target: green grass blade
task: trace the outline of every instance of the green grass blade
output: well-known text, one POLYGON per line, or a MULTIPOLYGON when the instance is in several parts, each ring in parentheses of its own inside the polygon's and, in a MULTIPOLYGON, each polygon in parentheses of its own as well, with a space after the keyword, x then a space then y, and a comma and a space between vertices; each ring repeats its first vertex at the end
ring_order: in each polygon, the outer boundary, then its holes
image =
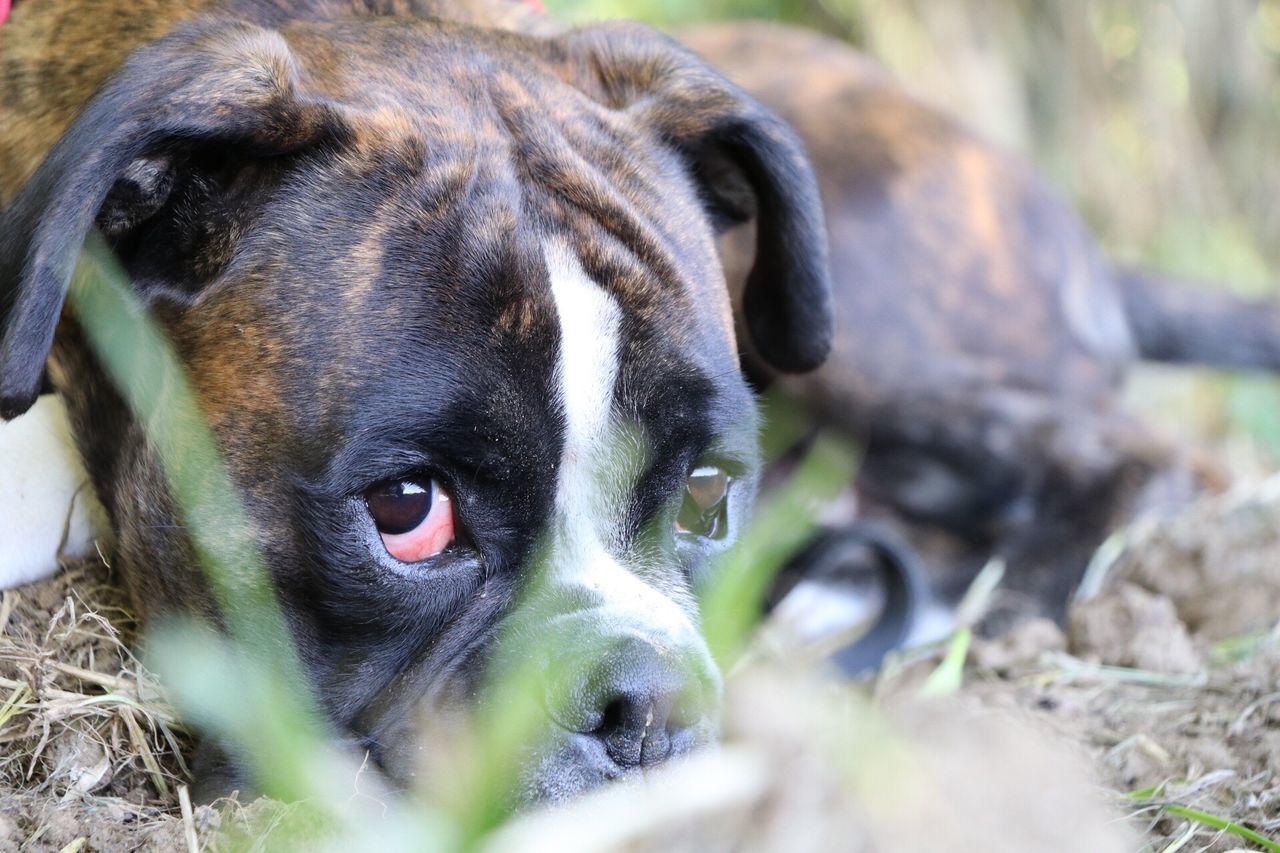
POLYGON ((1230 833, 1257 845, 1272 853, 1280 853, 1280 842, 1266 837, 1257 832, 1228 819, 1181 805, 1165 805, 1164 809, 1168 812, 1209 827, 1230 833))
POLYGON ((962 628, 956 632, 948 647, 946 655, 941 663, 929 676, 920 690, 920 696, 935 697, 953 694, 959 690, 963 682, 964 665, 972 639, 972 629, 962 628))

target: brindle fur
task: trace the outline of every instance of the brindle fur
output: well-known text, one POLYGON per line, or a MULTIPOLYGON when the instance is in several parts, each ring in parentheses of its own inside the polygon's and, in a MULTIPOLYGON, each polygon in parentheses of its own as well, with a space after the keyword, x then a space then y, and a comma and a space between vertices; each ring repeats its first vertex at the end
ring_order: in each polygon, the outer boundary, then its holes
MULTIPOLYGON (((1081 222, 1032 168, 909 95, 889 74, 842 43, 811 33, 765 24, 735 24, 684 33, 684 40, 794 125, 805 141, 819 176, 830 234, 838 333, 830 360, 810 376, 779 379, 780 386, 829 421, 864 438, 867 454, 857 483, 864 512, 889 516, 911 529, 911 544, 930 556, 946 582, 960 587, 994 554, 1008 559, 1007 583, 1024 608, 1060 616, 1093 551, 1114 526, 1130 517, 1156 482, 1186 494, 1193 476, 1171 446, 1121 408, 1119 389, 1126 367, 1140 358, 1274 369, 1280 368, 1280 309, 1116 269, 1106 262, 1081 222)), ((750 257, 750 234, 730 234, 724 244, 731 283, 750 257)))
MULTIPOLYGON (((96 220, 176 348, 243 500, 312 680, 336 727, 363 739, 383 766, 413 771, 392 753, 401 722, 380 717, 378 695, 407 670, 429 696, 441 682, 460 682, 448 695, 466 695, 551 507, 563 425, 550 387, 558 337, 541 242, 548 234, 567 239, 627 317, 620 379, 652 455, 629 511, 639 523, 663 515, 699 453, 716 442, 754 439, 754 408, 740 375, 730 306, 716 252, 714 225, 758 213, 762 248, 748 287, 747 327, 776 367, 801 370, 822 360, 830 339, 830 300, 817 187, 796 139, 785 125, 678 45, 644 27, 618 24, 565 32, 520 2, 139 2, 34 0, 17 4, 0 37, 0 226, 0 410, 13 417, 32 402, 50 335, 49 377, 67 402, 82 455, 117 535, 116 560, 143 615, 214 608, 162 472, 139 427, 88 349, 69 307, 52 329, 82 238, 96 220), (433 583, 381 571, 350 527, 348 497, 424 455, 457 474, 458 513, 477 550, 444 560, 433 583)), ((691 566, 655 562, 652 586, 685 603, 691 566)), ((751 452, 742 451, 745 466, 734 512, 745 510, 754 478, 751 452)))

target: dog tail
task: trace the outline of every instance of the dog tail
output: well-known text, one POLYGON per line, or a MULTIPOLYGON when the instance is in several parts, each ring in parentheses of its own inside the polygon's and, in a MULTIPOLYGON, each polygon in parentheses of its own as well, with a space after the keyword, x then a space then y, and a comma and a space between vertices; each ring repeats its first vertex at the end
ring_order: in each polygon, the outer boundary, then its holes
POLYGON ((861 636, 835 650, 830 657, 850 677, 864 677, 878 669, 887 654, 903 647, 919 623, 928 595, 928 579, 922 564, 904 542, 874 522, 860 521, 846 526, 821 530, 806 546, 789 560, 781 573, 794 581, 812 580, 823 594, 837 600, 849 596, 847 584, 868 566, 866 556, 871 556, 870 566, 879 577, 884 596, 883 605, 875 621, 861 636))
POLYGON ((1220 289, 1186 283, 1141 270, 1117 268, 1116 277, 1140 357, 1152 361, 1202 365, 1230 369, 1254 369, 1280 371, 1280 300, 1245 298, 1220 289))

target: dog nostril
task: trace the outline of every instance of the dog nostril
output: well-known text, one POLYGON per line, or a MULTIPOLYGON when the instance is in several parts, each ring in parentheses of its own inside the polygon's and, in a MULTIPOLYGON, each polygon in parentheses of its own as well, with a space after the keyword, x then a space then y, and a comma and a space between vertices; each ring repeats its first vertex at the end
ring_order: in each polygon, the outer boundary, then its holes
POLYGON ((709 714, 719 689, 716 675, 697 654, 698 650, 675 647, 670 643, 657 644, 633 635, 610 642, 603 653, 558 673, 548 681, 547 712, 558 726, 579 737, 589 738, 599 745, 617 770, 625 771, 658 763, 677 753, 684 753, 709 740, 713 733, 709 714))
POLYGON ((645 767, 664 761, 674 752, 683 752, 696 745, 705 717, 705 709, 693 690, 686 685, 676 686, 666 679, 659 678, 611 693, 599 715, 600 724, 588 734, 602 742, 610 758, 621 768, 645 767))
POLYGON ((592 734, 602 741, 610 757, 619 767, 628 768, 651 765, 666 759, 671 751, 671 739, 667 731, 668 721, 669 697, 662 695, 652 696, 642 692, 618 697, 608 703, 604 712, 602 725, 592 734))
POLYGON ((625 698, 616 698, 607 704, 601 715, 599 724, 589 733, 604 736, 621 728, 623 724, 626 702, 625 698))

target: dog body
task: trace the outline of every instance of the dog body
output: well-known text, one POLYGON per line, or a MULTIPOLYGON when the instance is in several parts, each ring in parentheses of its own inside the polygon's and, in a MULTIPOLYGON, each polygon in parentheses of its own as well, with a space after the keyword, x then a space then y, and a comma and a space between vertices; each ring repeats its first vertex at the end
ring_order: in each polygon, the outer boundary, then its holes
MULTIPOLYGON (((1280 309, 1179 285, 1108 264, 1078 218, 1034 170, 908 94, 889 74, 842 43, 808 32, 764 24, 732 24, 684 33, 686 42, 789 121, 805 141, 820 181, 830 237, 838 322, 833 355, 818 371, 803 377, 772 377, 766 368, 757 371, 833 425, 854 432, 867 446, 857 485, 860 512, 903 528, 910 542, 957 593, 993 555, 1007 560, 1006 582, 1017 608, 1060 616, 1097 545, 1155 492, 1189 495, 1195 479, 1174 448, 1123 410, 1118 394, 1126 368, 1140 358, 1272 369, 1280 368, 1280 309)), ((724 243, 730 282, 746 270, 752 236, 730 233, 724 243)))
POLYGON ((21 2, 0 36, 2 219, 0 223, 0 410, 16 418, 35 400, 44 367, 66 403, 82 458, 115 532, 115 562, 145 617, 194 611, 216 618, 217 608, 146 430, 113 386, 64 296, 79 247, 95 222, 176 350, 241 498, 311 681, 337 732, 363 745, 393 780, 408 780, 417 765, 412 719, 423 708, 470 702, 516 598, 534 596, 548 635, 585 658, 564 701, 547 702, 556 749, 529 765, 525 795, 554 799, 686 750, 710 737, 719 676, 696 626, 698 581, 744 523, 757 476, 755 403, 740 372, 732 312, 715 248, 716 225, 744 217, 736 199, 748 191, 761 226, 760 248, 743 307, 756 346, 775 367, 801 371, 821 361, 831 336, 820 203, 801 148, 786 126, 695 57, 643 26, 613 25, 566 32, 520 3, 467 4, 316 2, 145 3, 106 11, 94 3, 21 2))

